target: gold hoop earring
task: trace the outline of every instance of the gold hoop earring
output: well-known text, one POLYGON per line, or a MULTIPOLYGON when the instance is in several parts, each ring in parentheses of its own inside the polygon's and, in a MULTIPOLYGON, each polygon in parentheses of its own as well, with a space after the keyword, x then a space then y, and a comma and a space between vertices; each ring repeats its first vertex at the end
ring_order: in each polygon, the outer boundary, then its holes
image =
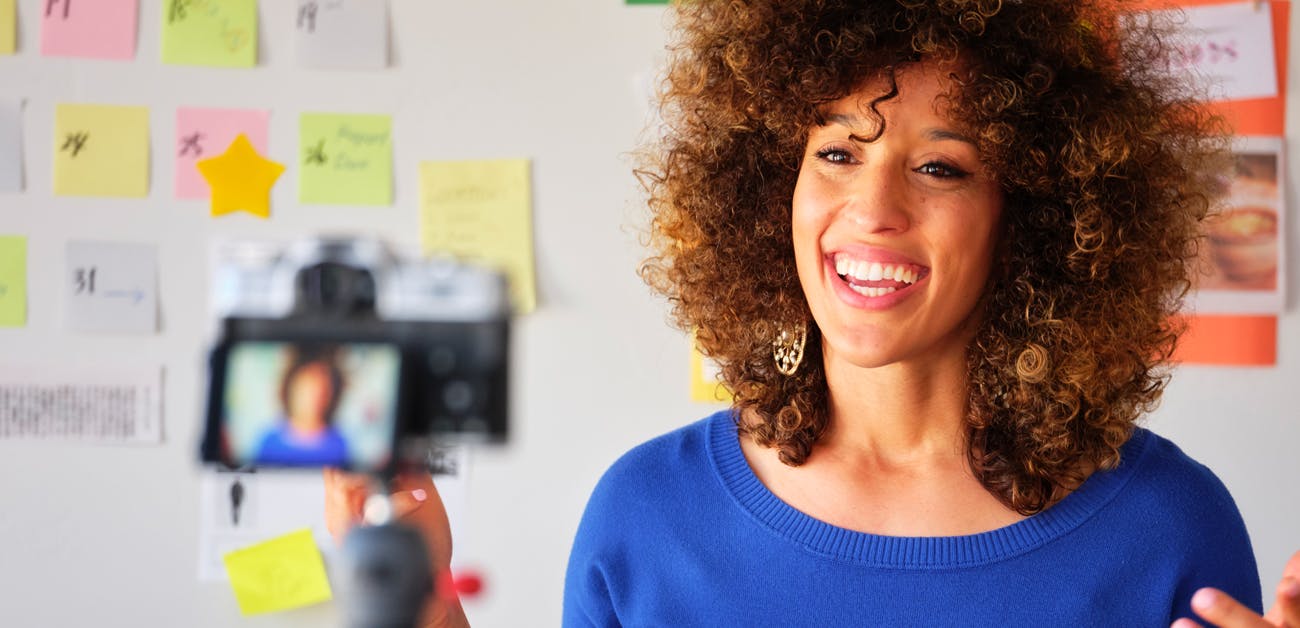
POLYGON ((807 323, 805 320, 795 332, 782 328, 777 337, 773 342, 773 355, 777 370, 784 375, 793 376, 797 371, 803 360, 807 336, 807 323))

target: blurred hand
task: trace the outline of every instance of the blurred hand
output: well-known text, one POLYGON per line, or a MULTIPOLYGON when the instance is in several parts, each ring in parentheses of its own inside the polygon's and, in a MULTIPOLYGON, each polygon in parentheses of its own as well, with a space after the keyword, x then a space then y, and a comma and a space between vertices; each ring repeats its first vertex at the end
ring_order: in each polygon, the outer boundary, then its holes
MULTIPOLYGON (((1200 589, 1192 598, 1192 608, 1202 618, 1221 628, 1300 628, 1300 552, 1296 552, 1285 566, 1281 582, 1276 589, 1276 598, 1273 607, 1263 616, 1259 616, 1222 591, 1211 588, 1200 589)), ((1185 618, 1174 622, 1170 628, 1194 628, 1199 624, 1185 618)))
MULTIPOLYGON (((426 607, 423 625, 429 628, 467 627, 468 623, 454 591, 440 584, 448 579, 452 547, 452 541, 447 512, 427 471, 399 474, 390 497, 395 519, 419 530, 428 548, 431 570, 436 582, 440 583, 437 593, 426 607)), ((365 501, 369 494, 369 477, 326 468, 324 474, 326 527, 336 543, 341 544, 347 533, 362 521, 365 501)))

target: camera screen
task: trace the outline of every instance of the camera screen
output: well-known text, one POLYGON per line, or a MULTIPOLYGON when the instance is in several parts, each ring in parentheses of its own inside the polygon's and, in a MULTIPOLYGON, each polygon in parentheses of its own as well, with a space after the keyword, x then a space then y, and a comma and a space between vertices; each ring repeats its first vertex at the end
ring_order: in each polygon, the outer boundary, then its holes
POLYGON ((223 395, 222 434, 229 462, 237 465, 292 466, 335 466, 363 470, 378 470, 390 461, 397 418, 400 353, 394 345, 375 343, 300 343, 248 341, 232 345, 226 361, 223 395))

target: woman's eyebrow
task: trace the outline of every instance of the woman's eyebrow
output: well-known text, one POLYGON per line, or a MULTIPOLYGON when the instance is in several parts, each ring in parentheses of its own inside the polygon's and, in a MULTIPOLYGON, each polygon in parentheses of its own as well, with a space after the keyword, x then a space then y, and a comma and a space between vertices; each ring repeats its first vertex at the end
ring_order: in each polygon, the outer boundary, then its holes
POLYGON ((954 140, 967 143, 973 146, 978 146, 974 140, 967 136, 952 130, 941 128, 929 128, 924 131, 924 136, 932 141, 954 140))

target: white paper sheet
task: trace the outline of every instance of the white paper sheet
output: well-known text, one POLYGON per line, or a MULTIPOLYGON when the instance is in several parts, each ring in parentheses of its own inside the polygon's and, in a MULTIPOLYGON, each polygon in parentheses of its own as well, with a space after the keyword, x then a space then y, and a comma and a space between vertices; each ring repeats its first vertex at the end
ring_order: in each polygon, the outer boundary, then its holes
POLYGON ((1238 2, 1172 9, 1184 14, 1173 18, 1180 23, 1182 37, 1173 41, 1175 52, 1169 62, 1169 70, 1176 74, 1180 73, 1204 86, 1212 100, 1232 100, 1275 97, 1278 92, 1272 19, 1268 3, 1238 2))
POLYGON ((68 328, 75 331, 139 333, 154 333, 157 329, 157 298, 156 245, 150 244, 79 241, 67 243, 66 254, 67 281, 65 318, 68 328))
POLYGON ((298 0, 296 19, 296 48, 298 61, 302 67, 324 69, 380 70, 388 66, 388 0, 298 0))
POLYGON ((82 366, 68 367, 25 364, 0 366, 0 439, 68 440, 118 444, 158 444, 162 439, 161 368, 125 368, 120 364, 95 368, 82 366))
POLYGON ((22 102, 14 100, 0 100, 0 193, 14 193, 23 191, 22 117, 22 102))

